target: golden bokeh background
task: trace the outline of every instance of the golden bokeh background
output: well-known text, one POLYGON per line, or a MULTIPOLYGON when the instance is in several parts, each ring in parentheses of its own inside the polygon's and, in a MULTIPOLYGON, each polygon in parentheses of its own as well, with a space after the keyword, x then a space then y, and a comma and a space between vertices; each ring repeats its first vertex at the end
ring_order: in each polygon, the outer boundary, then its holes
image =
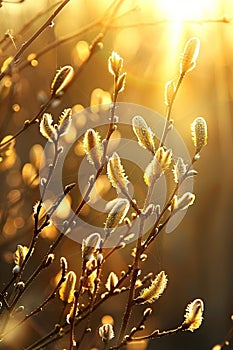
MULTIPOLYGON (((149 250, 146 271, 158 272, 164 269, 169 277, 168 288, 163 296, 154 306, 154 313, 148 327, 152 330, 156 328, 167 329, 182 323, 185 305, 199 296, 205 301, 204 325, 194 334, 185 333, 152 341, 147 344, 130 345, 127 349, 158 349, 162 350, 181 349, 210 349, 213 345, 222 341, 231 324, 233 285, 232 281, 233 269, 232 248, 233 168, 233 4, 231 0, 200 0, 192 1, 154 0, 122 1, 114 20, 108 22, 104 15, 113 2, 101 0, 71 0, 54 21, 23 54, 12 73, 12 78, 5 77, 0 84, 0 139, 17 132, 26 120, 34 117, 49 96, 51 82, 57 69, 65 65, 72 65, 76 71, 87 56, 89 45, 100 32, 104 31, 103 48, 92 57, 60 100, 48 109, 57 119, 65 107, 71 107, 76 111, 102 101, 108 103, 113 88, 112 80, 107 68, 107 60, 113 49, 124 58, 124 70, 128 73, 125 91, 120 96, 119 101, 142 105, 164 115, 165 109, 163 98, 165 82, 178 76, 179 58, 186 41, 192 36, 200 37, 201 47, 196 69, 185 77, 175 102, 172 117, 191 154, 193 150, 190 134, 190 123, 198 116, 204 116, 208 124, 209 140, 196 167, 198 174, 194 182, 196 201, 176 230, 170 234, 162 234, 153 248, 149 250), (52 45, 58 40, 64 40, 60 45, 52 45), (65 39, 74 33, 73 39, 65 39)), ((14 150, 9 148, 7 156, 0 163, 1 194, 0 199, 0 215, 1 285, 10 279, 13 265, 12 256, 17 244, 29 244, 33 226, 32 207, 39 198, 38 181, 37 177, 40 155, 46 142, 39 133, 38 126, 34 125, 17 139, 14 150)), ((39 28, 52 12, 51 6, 57 2, 53 0, 26 0, 20 4, 2 3, 0 10, 1 65, 39 28), (31 21, 39 12, 51 8, 42 15, 31 21), (30 21, 30 25, 21 30, 30 21)), ((46 317, 39 315, 22 328, 22 332, 16 333, 18 345, 11 341, 8 349, 21 349, 24 345, 23 333, 28 333, 27 344, 52 328, 53 317, 60 302, 56 301, 45 311, 46 317)), ((47 294, 54 283, 59 263, 50 269, 51 275, 43 274, 42 281, 34 283, 25 300, 27 310, 31 310, 38 304, 42 294, 47 294)), ((80 265, 80 245, 66 238, 58 249, 57 256, 66 256, 69 261, 70 268, 79 273, 80 265)), ((117 326, 120 322, 119 303, 110 302, 96 315, 95 324, 100 325, 102 317, 109 317, 117 326)), ((81 147, 77 143, 72 157, 67 162, 66 184, 76 180, 75 169, 83 155, 81 147)), ((108 264, 108 272, 124 269, 129 258, 130 248, 123 253, 117 253, 108 264)), ((56 236, 56 230, 46 229, 43 233, 39 252, 35 252, 34 264, 40 260, 41 255, 56 236)), ((104 175, 95 190, 100 193, 109 190, 104 175)), ((62 341, 51 345, 47 349, 62 349, 62 341)), ((76 127, 84 127, 86 122, 84 116, 76 127)), ((96 346, 95 342, 84 345, 89 348, 96 346)), ((81 214, 88 217, 88 209, 81 214)), ((31 271, 36 267, 28 266, 31 271)))

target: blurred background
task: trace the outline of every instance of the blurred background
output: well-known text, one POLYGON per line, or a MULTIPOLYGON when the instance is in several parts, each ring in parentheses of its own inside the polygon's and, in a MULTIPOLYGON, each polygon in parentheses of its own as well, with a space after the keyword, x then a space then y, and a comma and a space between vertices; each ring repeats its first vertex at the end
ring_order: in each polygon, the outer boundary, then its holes
MULTIPOLYGON (((65 65, 72 65, 77 73, 85 58, 91 43, 100 32, 104 32, 103 46, 82 69, 60 100, 55 101, 49 109, 56 121, 64 108, 72 107, 75 112, 102 101, 108 102, 113 89, 112 78, 108 72, 107 60, 113 49, 124 58, 124 71, 128 72, 125 91, 119 96, 119 101, 142 105, 164 115, 165 109, 163 100, 165 82, 178 77, 180 55, 187 40, 194 35, 200 38, 201 46, 196 69, 186 77, 178 93, 172 115, 175 125, 192 155, 194 151, 190 135, 190 123, 198 116, 204 116, 208 124, 209 136, 208 144, 195 168, 198 172, 194 185, 196 201, 180 225, 170 234, 162 233, 155 245, 149 249, 145 270, 157 273, 164 269, 169 277, 168 288, 163 296, 153 307, 153 318, 149 321, 148 330, 174 328, 182 322, 185 308, 188 303, 198 297, 205 301, 204 325, 193 334, 185 333, 152 341, 147 344, 128 346, 128 349, 158 349, 162 350, 183 349, 211 349, 213 345, 222 341, 231 325, 230 317, 233 312, 232 210, 233 206, 233 116, 233 4, 231 0, 199 0, 193 1, 169 0, 121 1, 112 20, 108 22, 108 16, 113 8, 111 1, 72 0, 20 58, 12 73, 0 82, 0 138, 16 133, 24 122, 37 114, 42 104, 49 98, 51 82, 57 69, 65 65)), ((39 198, 38 179, 39 159, 46 141, 39 133, 38 125, 34 125, 18 138, 14 149, 7 158, 2 155, 0 166, 1 195, 0 200, 0 214, 1 286, 10 279, 13 265, 12 254, 18 244, 29 245, 33 226, 32 207, 39 198)), ((0 10, 0 57, 2 65, 44 22, 60 2, 50 0, 26 0, 19 4, 2 3, 0 10)), ((67 256, 69 267, 79 274, 81 253, 79 244, 69 239, 65 239, 57 250, 57 259, 49 274, 44 274, 32 286, 24 300, 27 312, 33 309, 54 284, 59 267, 59 256, 67 256)), ((20 349, 31 342, 51 329, 59 304, 58 299, 44 313, 34 318, 17 333, 18 343, 9 343, 9 349, 20 349)), ((75 167, 84 156, 78 143, 67 161, 64 177, 65 184, 75 181, 75 167)), ((96 327, 101 324, 101 318, 105 315, 111 315, 118 327, 123 310, 123 297, 121 311, 118 302, 106 303, 95 316, 96 327)), ((44 231, 33 261, 27 272, 33 271, 42 254, 57 235, 55 228, 44 231)), ((127 266, 132 245, 123 252, 115 254, 108 266, 109 271, 119 272, 127 266)), ((100 345, 89 339, 84 348, 94 348, 100 345)), ((61 349, 64 344, 62 340, 58 343, 50 345, 49 349, 61 349)), ((85 127, 87 120, 80 118, 78 127, 85 127)), ((132 182, 138 178, 132 167, 131 178, 132 182)), ((73 202, 79 201, 79 194, 75 192, 73 202)), ((88 211, 81 214, 88 219, 88 211)), ((107 187, 104 195, 108 198, 107 187)))

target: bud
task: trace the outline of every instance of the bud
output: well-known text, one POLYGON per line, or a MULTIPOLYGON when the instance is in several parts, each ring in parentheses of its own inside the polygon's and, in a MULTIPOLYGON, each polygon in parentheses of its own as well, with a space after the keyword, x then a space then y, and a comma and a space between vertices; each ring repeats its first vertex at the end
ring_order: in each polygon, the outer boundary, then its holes
POLYGON ((42 135, 43 136, 49 140, 47 141, 53 142, 55 139, 56 135, 56 131, 53 125, 53 120, 52 115, 48 113, 44 113, 44 114, 40 123, 40 132, 42 135))
POLYGON ((150 308, 146 308, 143 313, 144 318, 146 318, 150 316, 152 314, 153 310, 150 308))
POLYGON ((198 56, 200 47, 200 42, 199 38, 195 37, 189 39, 186 44, 183 52, 181 56, 180 67, 180 74, 183 75, 188 72, 192 71, 195 68, 196 64, 196 60, 198 56))
POLYGON ((122 69, 123 65, 123 60, 117 52, 113 51, 111 55, 108 60, 108 69, 110 73, 116 77, 118 77, 122 69))
POLYGON ((216 344, 212 349, 213 350, 222 350, 223 348, 220 344, 216 344))
POLYGON ((174 195, 174 196, 171 203, 171 211, 183 210, 188 208, 189 206, 193 204, 195 199, 195 195, 194 194, 190 192, 185 192, 181 197, 177 197, 177 195, 174 195))
POLYGON ((55 256, 54 254, 49 254, 46 259, 45 263, 44 264, 44 268, 46 268, 53 263, 55 256))
POLYGON ((196 153, 199 153, 203 147, 207 144, 208 133, 207 132, 207 125, 205 119, 202 117, 197 117, 191 125, 192 138, 194 145, 196 148, 196 153))
POLYGON ((162 294, 166 288, 168 279, 164 271, 161 271, 152 282, 150 286, 149 287, 144 289, 140 292, 140 296, 137 298, 135 300, 136 303, 151 303, 158 299, 162 294))
POLYGON ((123 193, 127 192, 128 194, 128 186, 129 182, 126 175, 125 176, 125 171, 121 163, 121 160, 119 156, 115 151, 112 156, 110 158, 107 164, 107 173, 110 183, 111 181, 112 186, 116 188, 117 192, 118 193, 122 192, 123 193))
POLYGON ((174 81, 170 80, 172 81, 168 81, 165 85, 164 97, 164 101, 165 105, 169 107, 170 106, 171 106, 174 96, 176 88, 175 83, 174 85, 174 81))
POLYGON ((103 154, 103 145, 101 142, 100 136, 98 132, 92 129, 88 129, 85 134, 84 137, 83 143, 84 147, 84 152, 86 153, 88 161, 95 166, 96 170, 97 168, 98 170, 101 165, 103 154))
POLYGON ((119 198, 116 202, 116 203, 111 210, 108 215, 105 224, 105 228, 108 229, 113 229, 117 228, 119 224, 121 224, 125 217, 130 207, 130 204, 128 200, 127 199, 119 198))
POLYGON ((29 248, 27 246, 17 245, 17 249, 14 253, 13 255, 14 263, 20 267, 21 267, 29 250, 29 248))
POLYGON ((124 73, 122 74, 121 74, 117 80, 116 85, 116 90, 118 93, 123 92, 125 87, 126 81, 126 75, 128 74, 124 73))
POLYGON ((13 269, 12 270, 13 275, 17 276, 20 271, 20 269, 19 265, 15 265, 13 269))
MULTIPOLYGON (((93 272, 88 275, 87 284, 88 290, 92 295, 96 291, 97 283, 97 270, 96 268, 93 272)), ((89 270, 93 269, 92 268, 91 264, 89 270)))
POLYGON ((103 324, 99 329, 99 334, 103 342, 106 342, 114 338, 114 333, 113 326, 110 324, 103 324))
POLYGON ((96 250, 100 248, 101 238, 99 234, 100 233, 92 233, 85 239, 83 239, 82 244, 82 255, 84 259, 85 260, 89 260, 89 256, 95 252, 96 250))
POLYGON ((168 168, 171 162, 172 158, 172 151, 170 150, 165 150, 165 148, 164 147, 160 147, 156 152, 154 157, 147 167, 144 174, 144 179, 145 183, 149 186, 160 177, 163 172, 168 168))
POLYGON ((18 290, 19 289, 21 292, 25 287, 25 283, 21 281, 19 282, 18 282, 16 286, 18 290))
POLYGON ((61 257, 60 260, 60 262, 62 273, 64 276, 66 275, 68 267, 68 265, 67 261, 65 257, 61 257))
POLYGON ((51 95, 53 96, 57 95, 65 89, 74 77, 74 70, 72 66, 67 65, 58 70, 52 82, 51 87, 51 95))
POLYGON ((154 154, 155 149, 154 140, 154 134, 145 121, 141 116, 134 116, 132 120, 133 131, 137 137, 139 145, 144 148, 148 150, 154 154))
POLYGON ((71 108, 68 108, 63 111, 59 119, 58 124, 58 132, 59 136, 66 134, 70 126, 71 122, 72 111, 71 108))
POLYGON ((24 307, 25 306, 21 305, 19 306, 15 309, 14 314, 16 314, 20 313, 24 311, 24 307))
POLYGON ((105 285, 108 291, 109 291, 113 290, 118 283, 118 279, 117 275, 113 272, 110 272, 109 277, 108 275, 107 281, 105 285))
POLYGON ((184 314, 185 320, 182 325, 184 330, 188 330, 192 332, 200 327, 202 323, 203 318, 204 304, 202 300, 200 299, 196 299, 187 306, 185 316, 184 314))
POLYGON ((75 305, 75 299, 74 299, 69 311, 69 312, 66 317, 66 320, 68 324, 71 324, 71 322, 74 318, 75 317, 78 315, 79 311, 78 307, 79 306, 75 305), (74 316, 74 312, 76 308, 76 313, 74 316))
POLYGON ((174 181, 177 183, 179 183, 183 177, 186 172, 187 168, 187 167, 184 162, 182 158, 180 157, 179 157, 175 164, 173 169, 174 181))
POLYGON ((76 281, 76 275, 73 271, 69 271, 65 278, 65 281, 63 282, 59 291, 59 295, 61 300, 66 303, 70 303, 73 301, 74 297, 74 293, 76 281))

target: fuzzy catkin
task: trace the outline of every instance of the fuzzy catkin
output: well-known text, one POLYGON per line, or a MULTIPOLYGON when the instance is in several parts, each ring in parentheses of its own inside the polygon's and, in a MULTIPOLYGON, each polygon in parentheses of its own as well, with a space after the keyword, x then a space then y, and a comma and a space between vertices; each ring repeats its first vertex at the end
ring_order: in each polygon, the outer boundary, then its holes
POLYGON ((137 301, 141 303, 152 303, 160 297, 163 293, 166 288, 168 279, 164 271, 161 271, 154 279, 149 287, 142 290, 139 297, 134 301, 138 302, 137 301))
POLYGON ((204 118, 203 117, 199 117, 195 119, 191 125, 191 128, 192 138, 194 145, 196 148, 196 153, 199 153, 203 147, 207 144, 208 134, 207 128, 207 124, 204 118))
POLYGON ((74 76, 74 70, 72 66, 69 66, 67 65, 58 70, 57 71, 55 76, 51 84, 51 89, 50 91, 52 96, 58 95, 59 94, 66 88, 73 78, 74 76))
POLYGON ((76 275, 73 271, 69 271, 67 275, 65 280, 61 286, 59 293, 60 298, 63 302, 70 303, 73 301, 74 297, 74 293, 76 281, 76 275))
POLYGON ((132 120, 132 124, 133 130, 138 140, 139 145, 144 148, 148 150, 154 154, 155 150, 154 137, 155 137, 153 132, 152 131, 148 126, 146 122, 143 117, 139 116, 135 116, 132 120))
POLYGON ((128 200, 123 198, 119 198, 109 213, 106 220, 105 224, 105 228, 108 229, 114 229, 118 227, 123 221, 129 209, 130 205, 129 201, 128 200))
POLYGON ((107 173, 109 180, 114 188, 116 188, 117 192, 118 193, 123 192, 127 192, 128 194, 128 186, 129 182, 126 175, 125 176, 125 171, 121 162, 121 160, 119 156, 115 151, 112 156, 110 158, 107 165, 107 173))
POLYGON ((183 328, 192 332, 200 327, 202 323, 203 318, 204 304, 202 300, 200 299, 195 299, 194 301, 187 305, 185 316, 185 320, 183 323, 183 328))
POLYGON ((196 61, 199 54, 200 46, 200 42, 199 38, 195 37, 192 37, 192 38, 188 40, 186 44, 183 52, 181 56, 180 67, 180 74, 183 75, 188 72, 192 71, 195 67, 196 65, 196 61))

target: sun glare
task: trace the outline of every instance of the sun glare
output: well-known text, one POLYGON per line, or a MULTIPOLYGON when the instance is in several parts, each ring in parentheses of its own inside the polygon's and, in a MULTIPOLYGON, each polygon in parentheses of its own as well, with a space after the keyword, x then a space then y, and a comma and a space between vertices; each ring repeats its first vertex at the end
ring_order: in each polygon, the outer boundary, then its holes
MULTIPOLYGON (((198 24, 199 22, 218 17, 218 10, 219 0, 156 0, 151 0, 150 4, 153 8, 157 19, 160 20, 168 21, 166 28, 166 38, 164 34, 164 42, 165 42, 170 51, 177 55, 180 51, 181 45, 185 39, 186 28, 192 28, 186 25, 198 24)), ((202 26, 196 25, 195 28, 195 35, 201 35, 203 28, 202 26)), ((169 61, 170 70, 172 69, 172 65, 177 63, 169 61)))
POLYGON ((165 18, 176 21, 195 20, 202 19, 204 15, 208 15, 209 10, 215 7, 216 0, 194 0, 196 1, 190 0, 160 0, 162 1, 156 2, 157 8, 162 16, 165 18))

